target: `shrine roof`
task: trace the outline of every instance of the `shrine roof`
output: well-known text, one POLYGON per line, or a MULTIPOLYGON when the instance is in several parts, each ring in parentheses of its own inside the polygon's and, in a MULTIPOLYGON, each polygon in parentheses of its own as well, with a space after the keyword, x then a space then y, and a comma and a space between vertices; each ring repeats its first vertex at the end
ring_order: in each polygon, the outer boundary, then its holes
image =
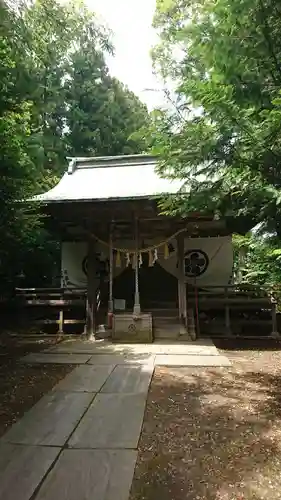
POLYGON ((131 155, 100 157, 80 158, 68 158, 69 162, 68 169, 56 186, 50 190, 33 198, 36 200, 48 203, 74 201, 104 201, 109 200, 147 198, 158 196, 162 194, 176 194, 183 185, 182 181, 163 178, 157 173, 157 158, 153 156, 141 154, 143 155, 131 155))

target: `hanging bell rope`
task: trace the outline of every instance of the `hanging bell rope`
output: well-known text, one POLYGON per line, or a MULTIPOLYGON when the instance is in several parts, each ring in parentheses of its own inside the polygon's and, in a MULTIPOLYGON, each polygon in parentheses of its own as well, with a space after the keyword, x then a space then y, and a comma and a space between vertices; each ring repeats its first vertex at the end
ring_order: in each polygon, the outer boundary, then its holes
POLYGON ((136 269, 137 259, 137 255, 135 252, 133 255, 132 264, 132 268, 135 269, 136 269))
POLYGON ((116 268, 120 268, 121 266, 121 255, 120 251, 117 251, 116 256, 116 260, 115 265, 116 263, 116 268))
POLYGON ((130 253, 128 252, 126 252, 126 267, 128 267, 129 266, 131 261, 130 260, 130 253))
POLYGON ((149 267, 153 267, 154 263, 153 265, 153 253, 151 249, 148 253, 149 255, 149 261, 148 265, 149 267))
POLYGON ((158 253, 157 249, 154 250, 153 265, 155 264, 155 263, 158 259, 158 253))

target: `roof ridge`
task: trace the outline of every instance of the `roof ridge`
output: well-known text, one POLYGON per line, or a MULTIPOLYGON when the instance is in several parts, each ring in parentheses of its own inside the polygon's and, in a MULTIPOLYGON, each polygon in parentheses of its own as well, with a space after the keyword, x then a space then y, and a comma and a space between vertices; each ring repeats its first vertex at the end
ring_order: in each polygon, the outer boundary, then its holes
POLYGON ((67 156, 66 159, 71 160, 73 159, 81 161, 86 160, 114 159, 129 158, 152 157, 156 158, 159 155, 155 155, 148 153, 140 153, 136 154, 131 154, 117 155, 97 156, 87 156, 83 157, 75 156, 67 156))
POLYGON ((150 165, 157 162, 157 156, 149 154, 137 154, 135 155, 123 155, 113 156, 91 157, 66 157, 69 161, 68 174, 72 174, 76 169, 81 168, 107 168, 122 167, 146 165, 150 165))

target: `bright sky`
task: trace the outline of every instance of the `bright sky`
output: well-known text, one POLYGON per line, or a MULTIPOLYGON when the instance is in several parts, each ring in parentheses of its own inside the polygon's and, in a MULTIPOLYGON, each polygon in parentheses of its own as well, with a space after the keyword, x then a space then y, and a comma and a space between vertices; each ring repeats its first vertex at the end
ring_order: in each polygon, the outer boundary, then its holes
POLYGON ((149 52, 151 48, 157 41, 155 32, 152 27, 152 21, 154 13, 156 0, 86 0, 87 4, 113 32, 113 43, 115 47, 115 57, 108 61, 110 72, 125 84, 145 102, 150 110, 164 102, 162 92, 156 91, 147 91, 147 89, 161 89, 161 85, 157 81, 153 74, 151 60, 149 52))

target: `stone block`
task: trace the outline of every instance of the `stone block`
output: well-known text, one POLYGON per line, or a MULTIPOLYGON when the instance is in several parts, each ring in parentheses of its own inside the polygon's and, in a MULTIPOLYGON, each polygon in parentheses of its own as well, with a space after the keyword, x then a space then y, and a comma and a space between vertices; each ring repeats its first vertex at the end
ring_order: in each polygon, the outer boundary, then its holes
POLYGON ((121 342, 144 343, 149 343, 153 341, 152 324, 152 315, 148 313, 149 314, 141 314, 137 316, 128 313, 126 314, 114 314, 113 319, 112 342, 121 342))

